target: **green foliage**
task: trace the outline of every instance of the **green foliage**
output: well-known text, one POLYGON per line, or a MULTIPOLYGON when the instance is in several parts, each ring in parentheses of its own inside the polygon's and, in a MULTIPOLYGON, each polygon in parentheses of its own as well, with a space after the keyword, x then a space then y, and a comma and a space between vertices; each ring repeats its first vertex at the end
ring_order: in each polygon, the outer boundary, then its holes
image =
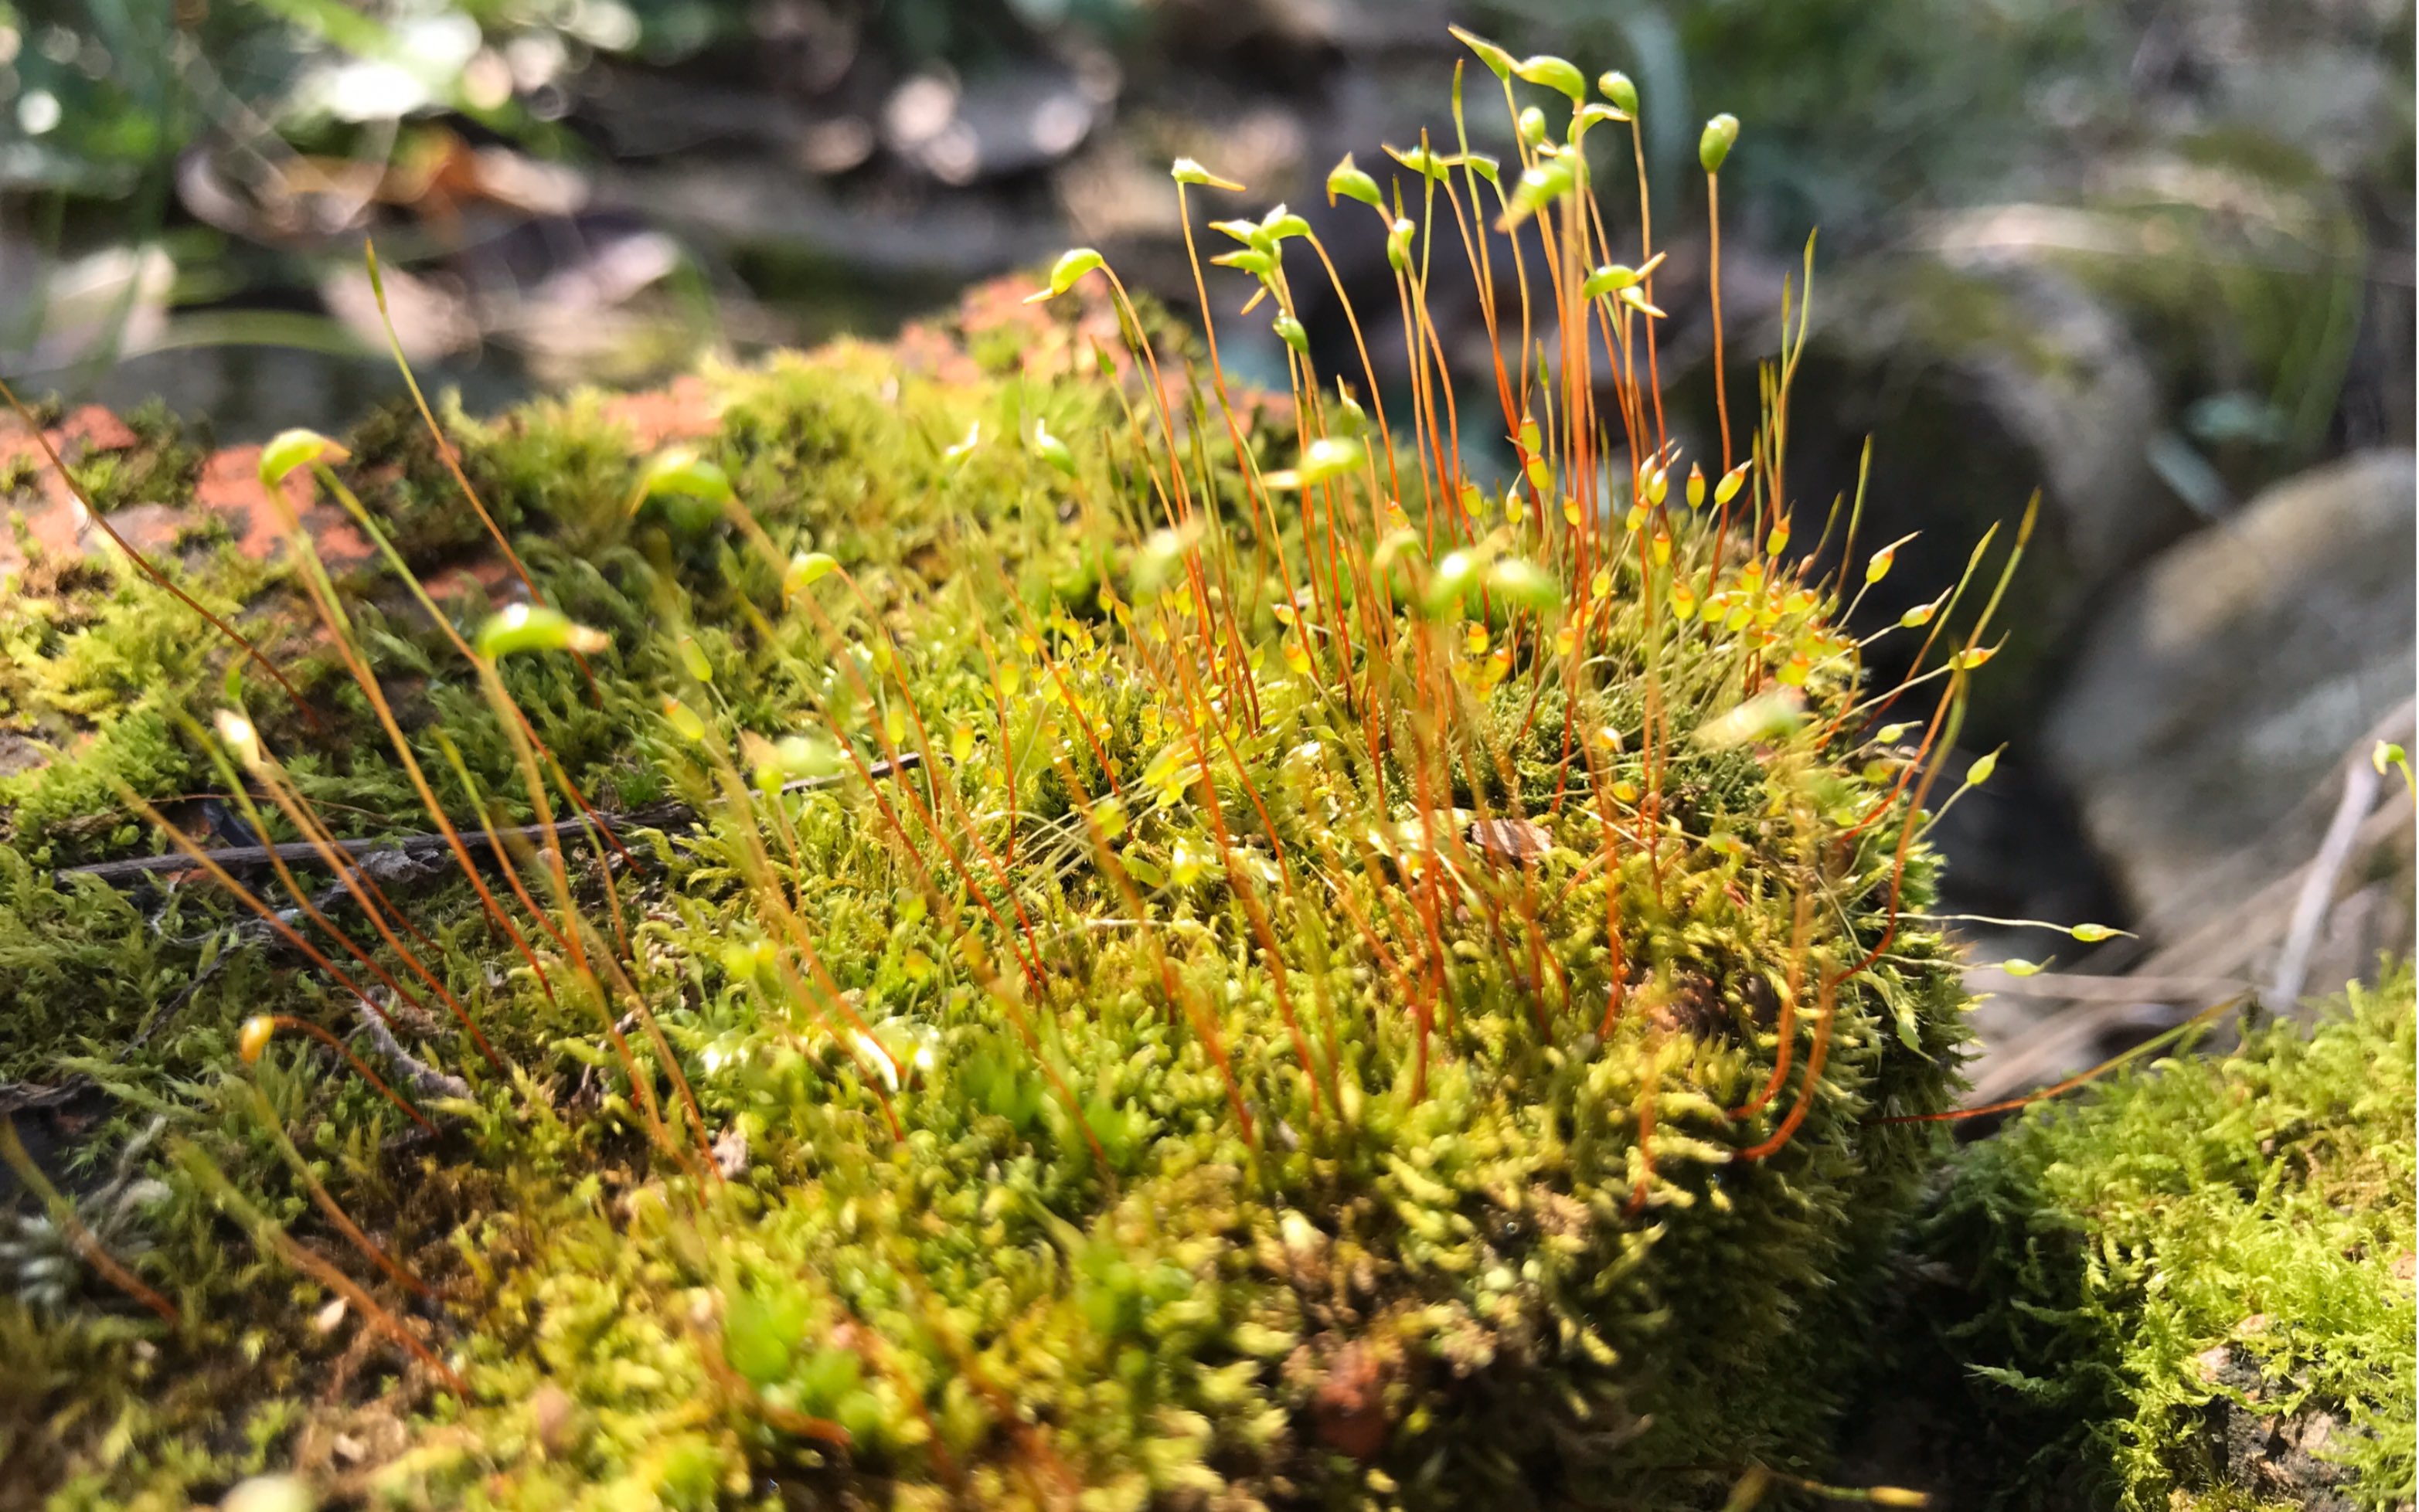
POLYGON ((2096 1495, 2124 1508, 2232 1507, 2279 1493, 2346 1496, 2364 1507, 2406 1504, 2413 1494, 2413 1205, 2414 1029, 2412 978, 2407 967, 2376 989, 2357 989, 2310 1032, 2286 1022, 2256 1030, 2223 1061, 2167 1062, 2114 1077, 2076 1105, 2035 1107, 2011 1130, 1964 1153, 1947 1199, 1928 1223, 1927 1248, 1953 1267, 1971 1315, 1951 1326, 1950 1349, 1972 1367, 1980 1418, 2025 1468, 2003 1486, 2009 1504, 2021 1505, 2079 1469, 2096 1495), (2227 1474, 2228 1431, 2304 1430, 2321 1413, 2332 1424, 2308 1475, 2227 1474))

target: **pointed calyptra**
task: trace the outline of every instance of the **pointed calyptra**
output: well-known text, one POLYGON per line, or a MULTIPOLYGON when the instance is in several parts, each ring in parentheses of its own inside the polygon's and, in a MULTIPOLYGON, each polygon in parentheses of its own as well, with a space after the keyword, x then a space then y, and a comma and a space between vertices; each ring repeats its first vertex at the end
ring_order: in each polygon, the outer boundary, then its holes
POLYGON ((1580 70, 1567 60, 1549 54, 1537 54, 1514 65, 1513 72, 1525 82, 1553 89, 1569 99, 1575 108, 1585 99, 1586 81, 1580 70))
POLYGON ((1092 248, 1076 248, 1064 252, 1054 266, 1049 276, 1047 287, 1025 297, 1025 303, 1040 302, 1064 294, 1087 273, 1104 266, 1103 255, 1092 248))
POLYGON ((296 469, 322 463, 346 460, 350 454, 345 448, 321 434, 306 429, 292 429, 280 433, 262 448, 257 472, 265 487, 274 490, 296 469))
POLYGON ((1382 207, 1380 193, 1375 179, 1357 166, 1351 154, 1348 153, 1330 173, 1325 183, 1329 203, 1334 204, 1339 195, 1356 200, 1375 207, 1382 207))
POLYGON ((511 605, 487 620, 480 629, 474 642, 479 654, 492 661, 524 651, 570 651, 586 654, 603 651, 610 646, 609 637, 596 630, 575 623, 557 609, 524 603, 511 605))
POLYGON ((1448 28, 1452 35, 1471 49, 1499 80, 1508 80, 1515 68, 1515 61, 1506 50, 1456 25, 1448 28))
POLYGON ((1179 158, 1171 164, 1171 176, 1179 185, 1212 187, 1231 191, 1241 191, 1245 188, 1241 184, 1215 176, 1195 160, 1189 158, 1179 158))

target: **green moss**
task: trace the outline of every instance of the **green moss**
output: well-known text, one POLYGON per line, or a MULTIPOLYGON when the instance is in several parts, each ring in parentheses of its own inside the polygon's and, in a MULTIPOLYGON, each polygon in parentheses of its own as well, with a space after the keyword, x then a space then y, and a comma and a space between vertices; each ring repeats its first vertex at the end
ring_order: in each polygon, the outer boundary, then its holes
POLYGON ((2002 1486, 2012 1505, 2079 1474, 2095 1496, 2126 1509, 2223 1508, 2346 1499, 2364 1507, 2407 1504, 2413 1493, 2413 993, 2408 968, 2376 989, 2358 989, 2311 1032, 2287 1023, 2259 1028, 2222 1061, 2179 1061, 2115 1077, 2078 1105, 2035 1108, 2009 1133, 1966 1151, 1945 1205, 1930 1222, 1931 1248, 1953 1268, 1974 1315, 1953 1327, 1950 1348, 1972 1367, 1982 1421, 2024 1468, 2002 1486))
MULTIPOLYGON (((538 548, 550 592, 623 633, 595 707, 567 662, 516 667, 515 697, 582 781, 622 771, 621 800, 671 789, 708 802, 714 777, 655 710, 675 692, 741 741, 838 722, 872 744, 909 738, 898 683, 869 703, 835 667, 899 657, 938 756, 924 803, 972 816, 1014 868, 957 883, 934 842, 898 843, 875 788, 733 812, 624 896, 632 985, 668 1034, 711 1129, 745 1139, 747 1177, 719 1187, 645 1150, 643 1101, 673 1107, 659 1067, 635 1084, 593 1032, 597 1003, 555 963, 551 1005, 456 886, 409 906, 499 1046, 538 1079, 503 1083, 428 1019, 423 1050, 480 1088, 471 1130, 412 1176, 375 1152, 396 1117, 349 1079, 290 1072, 292 1126, 337 1189, 417 1264, 450 1277, 447 1325, 472 1399, 412 1428, 373 1484, 408 1505, 599 1497, 706 1505, 774 1477, 824 1497, 961 1488, 1011 1505, 1069 1476, 1102 1507, 1211 1496, 1281 1503, 1454 1505, 1482 1488, 1586 1503, 1606 1475, 1654 1505, 1714 1500, 1749 1462, 1801 1463, 1834 1404, 1823 1383, 1853 1321, 1855 1284, 1926 1160, 1924 1138, 1858 1123, 1867 1111, 1941 1107, 1958 1037, 1954 979, 1934 939, 1909 937, 1842 1001, 1807 1125, 1767 1164, 1733 1164, 1785 1107, 1733 1121, 1770 1064, 1772 985, 1787 975, 1790 861, 1824 751, 1780 762, 1684 744, 1722 668, 1675 664, 1674 826, 1660 859, 1631 849, 1609 871, 1592 810, 1548 811, 1564 774, 1563 708, 1583 731, 1638 717, 1627 684, 1532 716, 1526 683, 1460 673, 1513 781, 1455 782, 1454 803, 1521 802, 1554 840, 1527 880, 1458 848, 1461 817, 1389 804, 1385 861, 1360 855, 1351 817, 1371 803, 1356 721, 1266 657, 1256 722, 1210 785, 1231 823, 1263 801, 1239 863, 1270 872, 1277 839, 1319 889, 1257 880, 1284 929, 1285 990, 1313 1040, 1309 1077, 1282 1021, 1274 970, 1220 864, 1205 793, 1169 756, 1185 712, 1146 671, 1138 632, 1050 609, 1070 564, 1102 557, 1059 521, 1073 499, 1007 446, 949 475, 927 439, 1045 404, 1071 434, 1104 390, 904 388, 864 350, 737 375, 718 445, 766 529, 849 563, 867 596, 778 616, 726 530, 590 554, 585 566, 538 548), (1406 1003, 1404 867, 1456 864, 1466 900, 1442 921, 1429 1044, 1406 1003), (1615 915, 1640 1003, 1598 1040, 1615 915), (1138 921, 1085 834, 1085 811, 1120 828, 1109 853, 1144 895, 1138 921), (545 1380, 571 1403, 552 1448, 531 1415, 545 1380), (1017 985, 1018 909, 1033 919, 1042 974, 1017 985), (686 626, 715 675, 688 684, 669 639, 686 626), (1083 801, 1114 772, 1129 791, 1117 818, 1083 801), (845 1456, 793 1426, 805 1417, 846 1426, 845 1456), (804 981, 804 940, 849 1007, 804 981)), ((131 1062, 189 1068, 156 1102, 189 1140, 307 1229, 316 1220, 230 1102, 232 1020, 260 1007, 347 1017, 316 973, 290 970, 193 1003, 183 1034, 131 1062)), ((204 1360, 251 1336, 306 1378, 311 1336, 257 1263, 194 1262, 238 1241, 192 1205, 144 1260, 209 1321, 175 1350, 204 1360)), ((107 895, 74 893, 27 914, 29 955, 57 911, 99 953, 144 944, 90 989, 123 1007, 84 1028, 102 1046, 182 980, 175 953, 107 895)), ((518 795, 493 716, 456 679, 428 680, 423 639, 368 612, 356 621, 417 726, 453 732, 494 794, 518 795)), ((152 793, 196 781, 155 714, 109 723, 81 786, 49 775, 15 814, 24 845, 59 834, 112 772, 152 793)), ((96 1486, 206 1492, 235 1466, 202 1421, 160 1402, 131 1458, 69 1457, 96 1486)), ((394 777, 358 748, 302 744, 295 781, 320 802, 394 801, 394 777)), ((69 949, 14 990, 55 1024, 69 949)), ((1842 908, 1866 911, 1887 848, 1873 847, 1839 885, 1842 908)), ((1871 801, 1857 776, 1821 777, 1835 807, 1871 801)), ((1868 919, 1816 957, 1877 938, 1868 919)))
POLYGON ((580 551, 608 545, 621 539, 632 473, 633 444, 626 431, 607 418, 604 395, 587 390, 560 400, 540 402, 495 424, 465 421, 457 432, 470 437, 474 482, 484 496, 551 522, 550 538, 569 550, 580 551))
MULTIPOLYGON (((0 1316, 52 1362, 15 1424, 54 1424, 42 1474, 62 1505, 182 1504, 260 1469, 293 1469, 329 1492, 394 1506, 1397 1507, 1716 1504, 1753 1467, 1812 1472, 1887 1245, 1940 1145, 1921 1123, 1953 1097, 1964 1000, 1943 941, 1915 926, 1933 879, 1895 765, 1858 743, 1856 664, 1828 624, 1829 594, 1673 504, 1668 562, 1611 512, 1629 484, 1571 481, 1605 512, 1583 543, 1561 509, 1488 510, 1430 549, 1357 477, 1313 494, 1265 481, 1302 458, 1282 404, 1225 421, 1196 393, 1164 430, 1102 298, 1071 318, 1023 327, 1059 359, 1012 361, 1004 323, 966 324, 949 376, 891 350, 849 344, 705 377, 719 423, 695 445, 736 497, 634 499, 647 463, 593 397, 460 428, 469 466, 551 603, 599 633, 590 655, 514 654, 485 682, 381 572, 347 584, 347 636, 405 733, 393 750, 325 634, 303 671, 317 727, 203 637, 163 638, 149 597, 107 585, 64 620, 11 606, 18 719, 75 728, 94 757, 9 787, 8 886, 25 916, 0 960, 58 951, 20 981, 0 1064, 80 1070, 110 1102, 85 1167, 156 1117, 166 1132, 129 1263, 182 1309, 177 1328, 134 1327, 100 1283, 0 1316), (321 957, 280 947, 211 890, 171 887, 162 914, 40 875, 69 846, 131 850, 113 777, 149 797, 235 783, 208 722, 233 696, 254 720, 291 786, 340 833, 416 828, 408 751, 455 823, 680 798, 700 824, 518 863, 492 917, 461 876, 391 878, 385 930, 343 900, 297 924, 321 957), (364 983, 404 1052, 353 1038, 435 1131, 296 1033, 235 1054, 247 1016, 278 1013, 351 1035, 366 1017, 342 982, 364 983), (351 1275, 402 1322, 329 1304, 314 1256, 351 1275), (522 720, 569 778, 523 784, 522 720), (1703 616, 1672 610, 1679 584, 1718 589, 1703 616), (376 1254, 327 1216, 316 1186, 360 1224, 376 1254), (173 1004, 176 1027, 135 1044, 135 1026, 173 1004), (143 667, 131 710, 98 695, 143 667)), ((467 540, 392 417, 376 419, 343 471, 421 564, 467 540)), ((196 569, 288 648, 303 640, 294 577, 196 569)))
POLYGON ((43 466, 37 455, 22 451, 0 462, 0 500, 27 494, 39 486, 43 466))
MULTIPOLYGON (((22 586, 0 630, 0 727, 53 751, 30 769, 0 778, 0 824, 13 843, 40 863, 70 863, 128 848, 148 838, 116 795, 119 780, 152 797, 184 792, 195 760, 172 721, 221 667, 223 644, 172 597, 120 567, 81 564, 44 572, 41 594, 22 586)), ((234 613, 261 584, 260 573, 230 561, 196 584, 198 597, 223 616, 234 613)))
POLYGON ((180 504, 190 494, 208 449, 207 437, 189 435, 181 420, 162 403, 155 401, 129 412, 124 420, 136 438, 132 447, 100 453, 72 466, 72 472, 98 512, 105 514, 138 504, 180 504))
MULTIPOLYGON (((362 502, 371 509, 407 559, 424 568, 485 545, 490 538, 470 500, 464 496, 438 452, 416 406, 407 399, 392 402, 367 415, 345 438, 352 458, 345 469, 362 502)), ((520 522, 516 499, 507 495, 498 511, 500 525, 509 527, 520 522)), ((459 422, 458 408, 449 404, 447 419, 459 422)))

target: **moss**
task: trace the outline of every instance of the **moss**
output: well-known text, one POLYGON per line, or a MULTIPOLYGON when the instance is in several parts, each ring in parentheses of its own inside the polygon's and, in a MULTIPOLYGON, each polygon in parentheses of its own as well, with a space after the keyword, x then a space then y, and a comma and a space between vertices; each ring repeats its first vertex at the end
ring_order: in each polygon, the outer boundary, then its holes
POLYGON ((1970 1364, 1981 1421, 2013 1465, 2001 1494, 2021 1505, 2078 1476, 2091 1499, 2132 1509, 2409 1504, 2413 1492, 2413 993, 2408 967, 2374 989, 2357 989, 2309 1031, 2286 1022, 2255 1030, 2224 1060, 2178 1061, 2115 1077, 2077 1105, 2035 1108, 2006 1135, 1964 1152, 1945 1202, 1927 1222, 1929 1249, 1955 1275, 1968 1313, 1950 1326, 1949 1349, 1970 1364))
MULTIPOLYGON (((404 398, 378 407, 349 431, 346 439, 350 457, 345 470, 363 503, 372 510, 407 560, 424 567, 448 559, 489 541, 486 528, 443 463, 416 406, 404 398)), ((497 511, 501 525, 509 527, 519 523, 516 498, 507 495, 497 511)), ((458 421, 458 413, 449 405, 449 417, 458 421)))
MULTIPOLYGON (((0 829, 33 860, 45 864, 72 863, 136 845, 148 837, 116 797, 120 780, 150 797, 184 792, 195 760, 172 721, 222 669, 222 645, 173 598, 114 563, 44 564, 39 582, 19 586, 0 630, 0 726, 54 753, 25 771, 0 777, 0 829)), ((218 567, 193 580, 199 597, 224 617, 260 592, 266 578, 254 566, 222 557, 218 567)))
POLYGON ((207 437, 189 436, 186 426, 164 404, 155 401, 129 412, 124 420, 135 438, 133 446, 98 454, 72 466, 72 471, 98 511, 105 514, 138 504, 177 504, 189 496, 207 451, 207 437))
POLYGON ((28 450, 19 451, 0 461, 0 499, 10 499, 32 493, 39 484, 43 464, 28 450))
MULTIPOLYGON (((8 885, 26 917, 0 955, 59 951, 22 984, 4 1065, 78 1069, 108 1102, 84 1165, 165 1120, 133 1268, 176 1300, 177 1328, 136 1327, 92 1276, 67 1302, 0 1314, 54 1361, 13 1424, 57 1423, 41 1474, 63 1505, 182 1504, 261 1469, 292 1469, 330 1494, 399 1506, 1402 1507, 1717 1504, 1753 1468, 1812 1472, 1887 1240, 1940 1148, 1926 1123, 1953 1096, 1964 1004, 1943 941, 1915 925, 1933 883, 1902 767, 1859 743, 1857 669, 1822 586, 1674 506, 1619 524, 1630 481, 1568 481, 1604 514, 1490 505, 1430 546, 1370 490, 1383 462, 1416 479, 1426 432, 1360 441, 1363 467, 1330 490, 1276 483, 1332 400, 1316 381, 1229 418, 1195 393, 1164 423, 1097 279, 1063 324, 970 300, 948 354, 844 344, 705 377, 717 421, 681 496, 645 494, 646 459, 593 397, 461 428, 467 465, 514 529, 543 597, 596 633, 584 664, 553 650, 470 664, 378 573, 349 582, 342 638, 403 730, 395 746, 320 633, 310 725, 200 637, 164 646, 140 593, 96 590, 73 623, 26 624, 20 718, 89 723, 100 764, 10 788, 8 885), (408 754, 455 824, 680 799, 700 822, 482 871, 493 912, 460 874, 389 878, 378 924, 332 896, 290 950, 212 891, 173 886, 159 917, 85 886, 36 895, 78 822, 106 822, 92 849, 129 849, 111 774, 149 797, 237 783, 206 722, 234 696, 276 755, 247 785, 285 784, 341 832, 414 828, 408 754), (353 1035, 393 1098, 289 1028, 242 1026, 265 1013, 353 1035), (135 710, 76 704, 146 649, 135 710), (562 769, 524 784, 522 722, 562 769), (1707 613, 1676 614, 1675 588, 1703 584, 1707 613)), ((294 578, 269 572, 242 584, 252 619, 301 640, 294 578)), ((347 479, 411 461, 388 417, 347 479)), ((437 551, 436 501, 374 497, 437 551)))
POLYGON ((457 433, 470 436, 474 485, 486 496, 549 523, 548 538, 575 552, 609 545, 621 538, 632 474, 633 442, 625 430, 609 420, 603 394, 586 390, 560 400, 541 401, 499 423, 457 422, 457 433))
MULTIPOLYGON (((1803 780, 1734 752, 1674 756, 1672 853, 1592 869, 1601 825, 1580 808, 1551 818, 1533 926, 1514 923, 1520 884, 1484 874, 1440 938, 1443 1028, 1423 1051, 1394 950, 1411 947, 1381 879, 1425 862, 1415 809, 1394 809, 1394 861, 1366 871, 1326 817, 1366 805, 1365 777, 1308 770, 1288 752, 1352 749, 1358 731, 1291 675, 1260 680, 1260 725, 1213 787, 1232 815, 1259 792, 1298 864, 1335 870, 1345 905, 1294 897, 1286 988, 1324 1050, 1306 1077, 1278 1015, 1277 984, 1219 869, 1202 797, 1164 755, 1184 714, 1150 683, 1117 624, 1055 615, 1021 646, 1014 570, 1044 608, 1074 545, 1031 465, 1006 451, 936 496, 895 411, 858 397, 872 358, 851 352, 741 380, 720 451, 763 496, 766 528, 841 553, 896 634, 927 728, 979 732, 924 801, 969 814, 1012 812, 1001 751, 1015 751, 1021 817, 989 841, 1018 848, 1014 898, 1053 942, 1038 981, 1008 991, 992 976, 1020 948, 1009 893, 986 878, 918 897, 947 863, 929 843, 895 846, 871 789, 730 817, 635 896, 633 982, 680 1055, 709 1127, 745 1138, 750 1177, 719 1190, 636 1145, 644 1096, 586 1029, 592 1012, 478 964, 501 950, 460 889, 410 904, 495 1040, 541 1080, 481 1083, 481 1134, 442 1157, 475 1176, 408 1178, 374 1153, 384 1106, 316 1075, 293 1112, 353 1151, 327 1177, 449 1284, 448 1325, 475 1386, 458 1420, 416 1426, 374 1484, 408 1504, 595 1492, 702 1504, 771 1477, 814 1489, 966 1485, 1007 1504, 1069 1475, 1105 1506, 1190 1495, 1448 1505, 1487 1484, 1579 1503, 1611 1472, 1658 1504, 1713 1498, 1748 1461, 1796 1462, 1817 1442, 1850 1287, 1924 1160, 1921 1138, 1857 1124, 1865 1109, 1939 1107, 1954 1059, 1956 992, 1936 943, 1918 938, 1841 1006, 1834 1058, 1805 1129, 1768 1165, 1728 1163, 1773 1122, 1731 1120, 1770 1061, 1752 979, 1786 970, 1784 821, 1803 780), (1145 888, 1149 917, 1134 925, 1081 828, 1113 771, 1132 791, 1117 864, 1145 888), (1609 912, 1623 917, 1636 990, 1688 998, 1687 1011, 1630 1014, 1601 1041, 1609 912), (574 1428, 550 1451, 529 1418, 540 1380, 567 1394, 574 1428), (764 844, 794 918, 786 927, 740 879, 764 844), (854 1009, 800 984, 796 929, 854 1009), (789 1427, 804 1415, 848 1428, 845 1457, 789 1427), (1019 691, 1002 724, 984 634, 1019 691), (1639 1113, 1652 1099, 1656 1170, 1641 1165, 1639 1113), (899 557, 942 553, 938 589, 899 557), (1004 1011, 1022 1000, 1040 1037, 1024 1042, 1004 1011), (861 1014, 880 1051, 839 1026, 861 1014), (407 1220, 396 1184, 424 1190, 407 1220)), ((825 634, 802 614, 747 626, 725 536, 580 583, 565 563, 549 585, 633 626, 596 710, 563 663, 515 677, 516 698, 574 770, 708 797, 712 778, 651 708, 675 687, 728 732, 773 736, 832 717, 903 740, 902 704, 851 698, 825 634), (713 686, 685 686, 630 603, 647 583, 708 652, 713 686)), ((231 1020, 265 1001, 343 1015, 310 975, 259 977, 192 1006, 186 1034, 137 1060, 198 1075, 162 1100, 179 1128, 298 1222, 311 1215, 228 1117, 231 1020)), ((216 1319, 188 1349, 204 1358, 257 1329, 272 1352, 309 1349, 254 1265, 184 1269, 227 1242, 199 1214, 146 1259, 216 1319)), ((153 716, 112 722, 80 787, 52 777, 15 819, 26 837, 59 836, 110 772, 153 793, 192 784, 176 742, 153 716)), ((234 1472, 168 1401, 143 1443, 97 1484, 206 1491, 234 1472)), ((1564 767, 1559 719, 1524 720, 1521 684, 1479 699, 1526 805, 1542 814, 1564 767)), ((81 1028, 102 1043, 174 990, 181 970, 170 961, 86 987, 117 1010, 81 1028)), ((98 949, 165 953, 132 911, 99 894, 59 905, 98 949)), ((439 679, 420 717, 466 742, 493 723, 472 695, 439 679)), ((325 802, 367 796, 335 780, 364 758, 302 749, 296 782, 325 802)), ((29 1004, 77 967, 65 948, 14 990, 29 1004)), ((842 656, 871 652, 871 621, 835 602, 842 656)), ((1634 715, 1634 706, 1586 699, 1581 728, 1634 715)), ((473 760, 513 793, 501 737, 473 760)))

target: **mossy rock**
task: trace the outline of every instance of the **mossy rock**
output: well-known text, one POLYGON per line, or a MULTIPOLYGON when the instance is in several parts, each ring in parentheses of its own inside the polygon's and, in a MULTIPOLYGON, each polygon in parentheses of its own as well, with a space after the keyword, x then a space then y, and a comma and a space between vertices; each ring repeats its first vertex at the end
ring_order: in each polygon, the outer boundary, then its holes
POLYGON ((2288 1021, 2257 1028, 2224 1059, 2180 1060, 2114 1077, 2073 1105, 2037 1107, 2002 1136, 1964 1152, 1946 1199, 1925 1223, 1925 1249, 1952 1280, 1945 1345, 1972 1377, 1973 1419, 2003 1470, 1997 1499, 2010 1505, 2077 1504, 2157 1509, 2408 1507, 2414 1494, 2414 1020, 2412 978, 2407 967, 2324 1013, 2314 1031, 2288 1021))
MULTIPOLYGON (((1190 344, 1093 291, 1038 364, 990 336, 937 368, 901 350, 848 345, 708 377, 716 420, 690 460, 655 468, 599 398, 453 427, 545 600, 597 634, 470 660, 377 571, 340 583, 350 629, 319 636, 302 670, 318 727, 190 630, 122 708, 71 711, 76 656, 115 675, 171 606, 129 576, 19 643, 31 670, 11 717, 145 732, 104 773, 155 801, 199 780, 230 796, 254 730, 272 754, 242 776, 346 833, 418 830, 407 757, 458 827, 678 801, 694 821, 522 853, 488 905, 459 871, 386 878, 395 928, 364 930, 354 899, 324 897, 306 959, 210 890, 178 886, 132 907, 86 879, 43 893, 68 812, 114 788, 64 762, 12 779, 0 959, 75 955, 0 984, 1 1064, 76 1071, 113 1107, 68 1175, 84 1188, 140 1125, 165 1121, 109 1231, 170 1326, 87 1279, 67 1304, 0 1301, 30 1391, 0 1407, 0 1442, 63 1506, 172 1504, 269 1468, 375 1505, 1212 1507, 1698 1506, 1817 1462, 1872 1279, 1938 1147, 1964 1031, 1954 962, 1924 920, 1934 863, 1917 834, 1934 768, 1865 734, 1856 652, 1752 491, 1693 510, 1676 463, 1618 481, 1573 461, 1608 435, 1506 414, 1528 466, 1514 491, 1394 502, 1443 452, 1425 418, 1392 438, 1307 374, 1288 404, 1171 384, 1190 344), (396 1088, 382 1091, 266 1014, 333 1028, 396 1088), (1118 344, 1155 330, 1156 371, 1118 344)), ((254 626, 296 622, 303 574, 251 566, 233 603, 254 626)), ((29 1218, 18 1270, 54 1277, 74 1244, 29 1218)), ((1968 641, 1940 683, 1955 695, 1983 653, 1968 641)), ((459 546, 454 513, 419 549, 459 546)), ((112 827, 89 849, 143 848, 112 827)))

